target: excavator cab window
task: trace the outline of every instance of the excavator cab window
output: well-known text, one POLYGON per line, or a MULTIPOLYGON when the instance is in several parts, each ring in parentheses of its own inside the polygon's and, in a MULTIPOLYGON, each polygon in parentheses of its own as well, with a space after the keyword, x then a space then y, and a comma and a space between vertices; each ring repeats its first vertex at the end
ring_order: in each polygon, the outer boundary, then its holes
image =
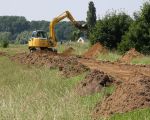
POLYGON ((47 39, 47 35, 46 32, 42 31, 34 31, 32 34, 32 38, 42 38, 47 39))
POLYGON ((38 33, 34 31, 33 33, 32 31, 32 38, 36 38, 38 36, 36 34, 38 33))

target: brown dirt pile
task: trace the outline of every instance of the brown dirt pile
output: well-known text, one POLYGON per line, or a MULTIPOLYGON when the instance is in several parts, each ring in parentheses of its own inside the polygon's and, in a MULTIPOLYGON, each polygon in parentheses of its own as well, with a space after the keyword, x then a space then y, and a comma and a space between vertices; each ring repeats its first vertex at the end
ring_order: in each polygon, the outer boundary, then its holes
POLYGON ((62 55, 67 56, 73 55, 73 52, 75 52, 75 49, 71 47, 69 47, 69 48, 63 51, 63 53, 61 53, 62 55))
POLYGON ((6 56, 6 53, 4 52, 0 52, 0 56, 6 56))
POLYGON ((102 103, 97 104, 97 106, 95 109, 94 113, 94 117, 97 117, 101 115, 106 117, 115 113, 122 113, 130 111, 137 109, 147 108, 150 107, 150 77, 142 75, 138 75, 132 78, 131 78, 129 82, 125 82, 118 86, 117 87, 114 93, 108 97, 103 100, 102 103))
POLYGON ((106 48, 101 45, 100 43, 97 43, 93 45, 88 51, 83 54, 84 57, 89 58, 98 57, 96 56, 100 53, 104 53, 102 54, 106 53, 107 53, 107 52, 106 48))
POLYGON ((79 95, 88 95, 93 93, 100 92, 104 86, 105 87, 110 86, 114 81, 114 79, 110 76, 106 74, 105 73, 98 70, 93 70, 87 75, 86 75, 85 79, 82 81, 81 82, 77 87, 76 90, 78 94, 79 92, 79 95))
POLYGON ((76 57, 72 57, 74 56, 70 57, 63 57, 62 60, 61 64, 58 66, 60 71, 62 71, 63 75, 65 75, 67 77, 75 76, 80 74, 89 70, 89 68, 78 62, 78 58, 76 57))
POLYGON ((133 48, 131 49, 122 56, 119 60, 121 62, 129 63, 135 58, 142 57, 143 55, 141 53, 137 52, 135 48, 133 48))
POLYGON ((77 75, 88 70, 88 68, 80 63, 79 63, 77 59, 78 59, 77 57, 73 56, 68 57, 60 55, 55 53, 47 52, 43 52, 37 51, 39 52, 28 53, 30 54, 25 53, 21 53, 16 55, 12 57, 12 60, 23 64, 36 65, 41 66, 45 66, 49 68, 59 68, 60 71, 62 71, 63 75, 67 77, 69 77, 77 75))

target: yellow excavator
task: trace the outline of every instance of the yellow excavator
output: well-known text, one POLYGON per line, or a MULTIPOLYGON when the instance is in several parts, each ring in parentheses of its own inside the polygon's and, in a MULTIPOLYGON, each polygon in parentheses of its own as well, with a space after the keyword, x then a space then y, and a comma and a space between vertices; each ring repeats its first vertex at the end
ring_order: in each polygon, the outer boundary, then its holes
POLYGON ((66 18, 67 18, 71 21, 74 26, 81 30, 85 30, 87 29, 87 25, 85 24, 81 25, 80 23, 75 20, 69 11, 66 11, 60 15, 52 20, 52 22, 50 22, 50 27, 49 25, 50 33, 50 37, 48 37, 45 31, 41 30, 37 30, 32 32, 32 35, 28 43, 29 50, 32 52, 38 50, 38 49, 41 50, 47 50, 56 52, 57 50, 56 48, 57 44, 57 40, 55 34, 55 25, 62 20, 66 18))

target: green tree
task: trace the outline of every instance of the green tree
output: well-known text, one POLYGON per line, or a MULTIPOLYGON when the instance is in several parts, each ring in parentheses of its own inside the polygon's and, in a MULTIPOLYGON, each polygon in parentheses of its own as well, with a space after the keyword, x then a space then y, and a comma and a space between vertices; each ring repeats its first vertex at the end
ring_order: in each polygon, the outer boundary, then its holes
POLYGON ((19 16, 0 16, 0 32, 11 32, 12 36, 12 39, 10 40, 15 40, 16 37, 18 33, 23 32, 21 31, 28 30, 30 28, 29 21, 27 21, 25 17, 19 16))
POLYGON ((43 21, 31 21, 30 24, 30 29, 31 31, 38 30, 43 30, 47 32, 49 31, 49 26, 50 22, 42 20, 43 21))
POLYGON ((89 2, 89 5, 87 13, 87 18, 86 19, 89 31, 95 26, 96 22, 96 9, 93 2, 91 2, 93 1, 89 2))
POLYGON ((150 54, 150 15, 149 17, 150 13, 150 2, 145 2, 147 3, 144 3, 138 16, 138 20, 137 18, 136 20, 130 27, 128 32, 124 35, 122 40, 118 47, 118 50, 122 53, 123 53, 130 49, 131 48, 135 48, 136 50, 145 54, 150 54))
POLYGON ((129 27, 133 20, 132 19, 132 18, 123 12, 121 12, 117 14, 117 13, 113 11, 113 12, 107 14, 103 19, 99 20, 98 21, 96 25, 93 29, 91 33, 90 34, 90 39, 92 44, 97 43, 95 42, 99 42, 101 43, 107 47, 111 49, 116 49, 118 44, 120 43, 122 36, 123 35, 124 35, 127 30, 128 32, 129 27))

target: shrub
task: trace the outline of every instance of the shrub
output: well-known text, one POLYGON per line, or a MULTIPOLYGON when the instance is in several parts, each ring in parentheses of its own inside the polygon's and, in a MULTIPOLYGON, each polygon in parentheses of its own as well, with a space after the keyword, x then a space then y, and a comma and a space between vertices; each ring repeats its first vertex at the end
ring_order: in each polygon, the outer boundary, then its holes
POLYGON ((121 42, 118 46, 118 51, 122 53, 123 53, 130 49, 130 48, 134 48, 138 51, 145 54, 150 54, 150 22, 149 18, 150 8, 150 2, 146 2, 143 6, 140 13, 139 14, 138 20, 137 18, 136 20, 130 27, 128 32, 122 37, 122 41, 121 42))
POLYGON ((1 43, 1 45, 3 48, 7 48, 9 45, 9 41, 5 40, 4 39, 1 43))
POLYGON ((118 43, 120 43, 122 36, 123 35, 124 35, 127 30, 128 32, 129 27, 133 20, 132 19, 132 18, 123 12, 121 12, 117 14, 116 12, 114 12, 107 14, 102 20, 98 20, 98 21, 95 27, 90 34, 90 39, 92 44, 96 43, 94 42, 99 42, 111 49, 117 48, 118 43))

